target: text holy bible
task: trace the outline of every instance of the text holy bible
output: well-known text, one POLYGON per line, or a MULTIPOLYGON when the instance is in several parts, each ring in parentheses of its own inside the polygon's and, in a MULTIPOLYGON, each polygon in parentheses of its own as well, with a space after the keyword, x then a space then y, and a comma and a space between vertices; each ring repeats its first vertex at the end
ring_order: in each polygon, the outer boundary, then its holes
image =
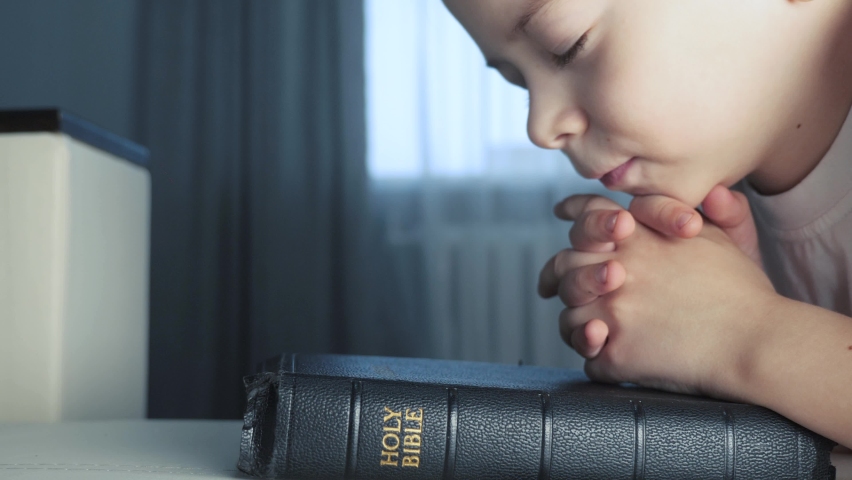
POLYGON ((764 408, 621 385, 592 384, 580 371, 541 367, 422 359, 334 355, 284 355, 265 363, 262 372, 246 378, 248 400, 238 466, 243 472, 266 478, 305 479, 719 479, 834 479, 835 473, 828 456, 834 443, 764 408))

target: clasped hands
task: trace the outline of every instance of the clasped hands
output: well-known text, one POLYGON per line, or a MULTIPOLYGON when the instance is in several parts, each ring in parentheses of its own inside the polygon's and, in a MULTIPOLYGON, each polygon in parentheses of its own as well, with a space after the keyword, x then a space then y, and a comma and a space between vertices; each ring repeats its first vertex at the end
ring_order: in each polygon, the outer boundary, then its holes
POLYGON ((758 340, 777 294, 763 271, 754 223, 745 196, 720 185, 711 190, 702 204, 707 223, 697 211, 677 200, 659 195, 636 197, 627 211, 604 197, 589 195, 572 196, 559 203, 554 210, 557 217, 574 222, 569 234, 572 246, 551 258, 540 273, 538 293, 545 298, 558 296, 566 307, 559 316, 559 329, 563 340, 586 359, 585 370, 590 379, 608 382, 628 382, 671 391, 737 399, 736 389, 724 381, 732 369, 741 368, 749 347, 758 340))

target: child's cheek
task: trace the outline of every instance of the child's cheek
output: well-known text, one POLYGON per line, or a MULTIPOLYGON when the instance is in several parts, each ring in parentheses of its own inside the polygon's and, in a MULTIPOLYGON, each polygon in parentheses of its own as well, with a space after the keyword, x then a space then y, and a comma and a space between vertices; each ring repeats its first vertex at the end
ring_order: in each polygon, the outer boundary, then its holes
POLYGON ((673 91, 661 82, 653 68, 637 65, 637 59, 620 50, 617 45, 605 41, 595 47, 597 49, 578 73, 577 78, 578 97, 584 99, 585 106, 595 125, 603 130, 620 144, 634 145, 638 152, 629 152, 636 155, 666 157, 675 156, 679 149, 672 141, 680 132, 678 119, 685 120, 678 104, 678 92, 673 91))

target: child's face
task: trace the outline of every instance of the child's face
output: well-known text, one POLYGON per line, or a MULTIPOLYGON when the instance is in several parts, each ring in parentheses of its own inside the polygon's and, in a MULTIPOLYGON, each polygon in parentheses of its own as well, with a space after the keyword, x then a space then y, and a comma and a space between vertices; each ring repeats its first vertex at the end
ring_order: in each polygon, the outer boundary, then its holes
POLYGON ((808 68, 806 42, 790 34, 798 27, 786 1, 760 0, 443 0, 477 43, 488 61, 509 81, 530 90, 529 136, 538 146, 563 150, 583 177, 598 178, 634 158, 620 182, 607 182, 611 189, 635 194, 665 194, 696 206, 716 183, 729 186, 750 173, 771 157, 795 130, 798 111, 792 100, 806 82, 808 68), (559 58, 585 34, 584 46, 569 64, 559 58), (516 27, 520 19, 534 12, 520 31, 516 27))

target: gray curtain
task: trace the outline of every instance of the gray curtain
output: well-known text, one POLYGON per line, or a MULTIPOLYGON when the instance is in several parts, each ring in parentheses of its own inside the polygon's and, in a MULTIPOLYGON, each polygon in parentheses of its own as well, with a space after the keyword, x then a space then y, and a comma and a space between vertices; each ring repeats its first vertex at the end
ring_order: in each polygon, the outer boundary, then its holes
POLYGON ((360 0, 146 0, 139 3, 138 115, 135 135, 152 150, 153 191, 149 417, 236 418, 244 408, 241 380, 263 358, 284 351, 418 354, 427 343, 420 337, 421 349, 405 349, 406 309, 395 303, 393 272, 386 268, 377 223, 368 211, 364 121, 363 12, 360 0))

